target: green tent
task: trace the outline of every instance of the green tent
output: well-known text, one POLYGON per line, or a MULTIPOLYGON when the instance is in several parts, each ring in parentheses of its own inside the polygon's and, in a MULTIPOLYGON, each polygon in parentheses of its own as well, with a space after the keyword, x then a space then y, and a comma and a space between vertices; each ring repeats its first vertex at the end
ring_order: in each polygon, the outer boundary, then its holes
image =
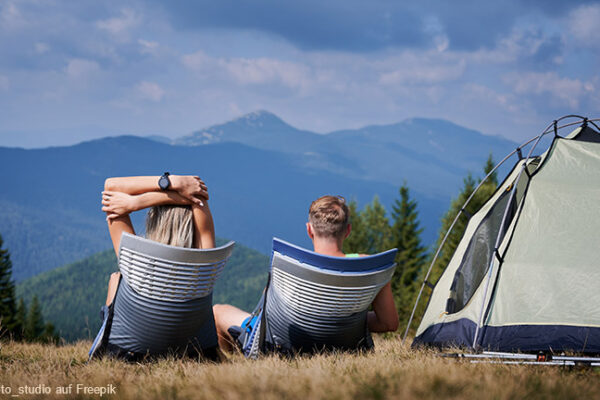
POLYGON ((413 345, 453 346, 502 351, 559 351, 570 350, 585 353, 600 353, 600 134, 594 120, 577 120, 578 128, 565 137, 560 136, 561 128, 556 121, 540 135, 514 151, 520 157, 514 167, 492 196, 469 221, 464 234, 454 254, 434 288, 413 345), (553 133, 554 137, 548 150, 537 158, 531 155, 542 137, 553 133), (526 145, 533 147, 525 158, 521 150, 526 145))

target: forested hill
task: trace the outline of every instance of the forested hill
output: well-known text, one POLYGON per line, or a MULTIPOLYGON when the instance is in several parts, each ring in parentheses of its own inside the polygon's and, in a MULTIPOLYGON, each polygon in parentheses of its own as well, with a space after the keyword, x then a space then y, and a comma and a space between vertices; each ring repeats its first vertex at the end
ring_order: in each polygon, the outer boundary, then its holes
MULTIPOLYGON (((100 325, 99 311, 106 298, 108 278, 111 273, 117 270, 115 253, 112 249, 101 252, 82 260, 41 274, 20 283, 17 287, 17 295, 30 302, 34 294, 39 298, 45 320, 50 321, 54 324, 61 337, 69 340, 93 338, 100 325)), ((228 303, 250 311, 254 308, 266 283, 269 260, 266 256, 237 243, 235 249, 215 287, 214 296, 214 303, 228 303)), ((225 243, 222 239, 219 244, 225 243)))

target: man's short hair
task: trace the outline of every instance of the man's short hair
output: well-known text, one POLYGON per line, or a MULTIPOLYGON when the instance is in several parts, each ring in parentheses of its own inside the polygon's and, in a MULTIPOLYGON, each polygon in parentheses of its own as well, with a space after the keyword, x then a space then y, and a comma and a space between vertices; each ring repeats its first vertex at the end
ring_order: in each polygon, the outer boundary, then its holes
POLYGON ((311 203, 309 210, 309 221, 313 228, 315 234, 320 237, 331 237, 339 239, 345 235, 348 226, 349 212, 344 198, 340 196, 335 196, 327 195, 319 198, 311 203))

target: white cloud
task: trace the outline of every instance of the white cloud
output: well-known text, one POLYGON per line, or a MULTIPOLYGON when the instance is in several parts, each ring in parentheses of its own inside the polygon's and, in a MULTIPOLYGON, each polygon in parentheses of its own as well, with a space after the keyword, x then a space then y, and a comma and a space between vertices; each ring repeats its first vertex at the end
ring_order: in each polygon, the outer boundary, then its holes
POLYGON ((484 102, 492 104, 492 105, 501 107, 511 112, 518 112, 519 108, 516 104, 515 96, 511 94, 500 93, 491 88, 487 87, 487 86, 475 83, 466 83, 463 88, 464 89, 463 94, 466 98, 471 99, 480 104, 484 102))
POLYGON ((600 4, 581 5, 570 13, 569 18, 565 21, 571 34, 586 47, 598 47, 598 24, 600 20, 600 4))
POLYGON ((100 71, 100 67, 98 63, 94 61, 83 59, 70 59, 65 70, 68 77, 74 79, 84 79, 94 75, 100 71))
POLYGON ((253 84, 280 83, 287 87, 294 88, 305 87, 310 81, 308 68, 303 65, 285 61, 269 58, 236 58, 227 60, 219 59, 219 64, 225 68, 235 80, 243 84, 253 84))
POLYGON ((20 11, 13 2, 7 1, 0 5, 0 27, 5 28, 11 29, 15 29, 23 26, 26 24, 21 12, 20 11))
POLYGON ((379 83, 386 85, 395 84, 432 84, 455 80, 462 76, 466 67, 466 62, 462 59, 452 59, 432 57, 424 53, 406 52, 400 57, 393 60, 395 66, 394 70, 381 72, 379 76, 379 83))
POLYGON ((207 73, 224 72, 230 78, 243 85, 274 84, 280 84, 288 88, 301 89, 306 89, 310 86, 311 80, 310 68, 303 64, 263 57, 255 58, 214 58, 200 51, 194 53, 182 56, 182 63, 188 68, 195 71, 207 73))
POLYGON ((43 54, 49 51, 50 49, 49 45, 48 45, 45 43, 41 42, 37 42, 34 46, 34 49, 37 54, 43 54))
POLYGON ((210 65, 213 61, 213 59, 201 51, 194 52, 196 53, 189 54, 182 56, 182 61, 183 65, 190 69, 195 70, 199 70, 205 67, 210 65))
POLYGON ((120 16, 98 21, 96 22, 96 26, 100 29, 106 31, 120 40, 128 40, 129 36, 129 30, 139 25, 141 21, 141 17, 133 10, 129 8, 123 8, 121 12, 120 16))
POLYGON ((542 34, 531 27, 525 29, 519 28, 513 29, 509 35, 499 39, 496 46, 490 49, 484 48, 465 55, 472 62, 495 64, 505 64, 514 62, 518 62, 521 58, 529 57, 536 54, 540 48, 551 39, 547 36, 542 34))
POLYGON ((143 81, 136 86, 136 90, 143 99, 150 100, 155 102, 159 102, 165 95, 165 91, 157 84, 153 82, 143 81))
POLYGON ((512 74, 505 77, 505 82, 512 86, 515 92, 519 94, 533 94, 537 95, 544 94, 548 94, 566 104, 572 108, 577 108, 583 96, 594 93, 595 85, 591 82, 585 82, 579 79, 573 79, 561 77, 555 72, 549 72, 543 73, 531 72, 523 74, 512 74))
POLYGON ((447 50, 449 46, 449 39, 443 28, 442 24, 437 16, 428 16, 424 18, 424 31, 431 36, 431 39, 435 47, 438 52, 442 52, 447 50))
POLYGON ((159 47, 159 43, 158 42, 148 41, 142 39, 138 39, 138 43, 140 46, 140 53, 143 54, 147 54, 156 55, 159 47))

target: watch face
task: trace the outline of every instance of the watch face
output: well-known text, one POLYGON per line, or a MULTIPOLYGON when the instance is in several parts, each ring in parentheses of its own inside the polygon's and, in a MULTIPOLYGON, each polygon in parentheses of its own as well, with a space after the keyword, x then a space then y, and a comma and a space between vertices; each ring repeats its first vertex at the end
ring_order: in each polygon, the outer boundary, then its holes
POLYGON ((161 189, 165 190, 169 187, 169 183, 170 183, 168 179, 164 176, 162 176, 159 180, 159 185, 161 189))

